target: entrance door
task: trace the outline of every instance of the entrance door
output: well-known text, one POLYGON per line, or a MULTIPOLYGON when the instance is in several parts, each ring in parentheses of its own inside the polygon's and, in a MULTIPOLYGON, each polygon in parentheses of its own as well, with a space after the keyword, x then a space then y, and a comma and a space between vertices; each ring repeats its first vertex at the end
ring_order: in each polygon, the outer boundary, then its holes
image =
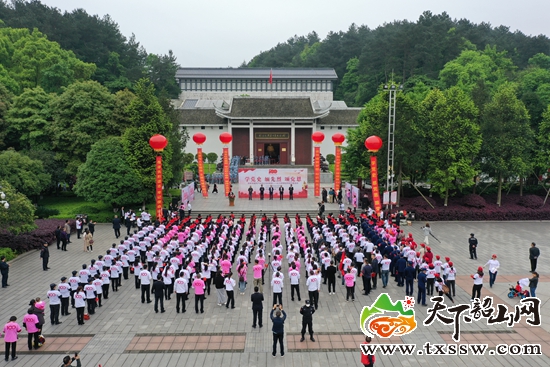
POLYGON ((289 163, 289 158, 288 160, 289 154, 288 147, 288 143, 284 142, 281 142, 280 145, 280 156, 279 163, 281 164, 288 165, 289 163))

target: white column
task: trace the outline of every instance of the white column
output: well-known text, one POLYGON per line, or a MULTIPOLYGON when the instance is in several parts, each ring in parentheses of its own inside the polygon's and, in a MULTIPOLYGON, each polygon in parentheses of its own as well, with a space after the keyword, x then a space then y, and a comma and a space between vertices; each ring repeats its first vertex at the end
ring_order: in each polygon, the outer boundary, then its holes
POLYGON ((295 165, 295 123, 293 119, 291 122, 291 123, 290 146, 291 144, 290 151, 291 155, 290 156, 290 161, 291 165, 295 165))
POLYGON ((249 154, 250 164, 253 165, 254 163, 254 134, 253 123, 252 119, 249 123, 249 154))

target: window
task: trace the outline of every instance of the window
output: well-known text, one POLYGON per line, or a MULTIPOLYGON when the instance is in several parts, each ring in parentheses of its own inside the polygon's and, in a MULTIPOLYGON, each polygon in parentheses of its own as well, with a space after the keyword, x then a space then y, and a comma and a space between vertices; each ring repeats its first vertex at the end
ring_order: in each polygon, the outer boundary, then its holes
POLYGON ((201 130, 205 130, 205 126, 201 126, 201 130))
POLYGON ((219 130, 223 130, 223 126, 219 126, 219 130))
POLYGON ((247 86, 246 90, 248 91, 252 90, 251 82, 249 79, 247 82, 247 86))
POLYGON ((224 91, 226 90, 226 81, 224 81, 226 80, 222 81, 222 85, 221 90, 224 91))
POLYGON ((196 90, 196 83, 194 80, 191 84, 191 90, 196 90))
POLYGON ((310 91, 312 90, 311 81, 308 80, 307 83, 306 91, 310 91))
POLYGON ((236 82, 234 79, 231 83, 231 91, 235 91, 236 89, 236 82))
POLYGON ((337 128, 338 130, 342 130, 342 126, 338 126, 337 128))
POLYGON ((324 126, 320 126, 320 129, 323 130, 326 128, 324 126))
POLYGON ((208 91, 212 90, 212 88, 211 81, 208 81, 207 84, 207 90, 210 90, 208 91))

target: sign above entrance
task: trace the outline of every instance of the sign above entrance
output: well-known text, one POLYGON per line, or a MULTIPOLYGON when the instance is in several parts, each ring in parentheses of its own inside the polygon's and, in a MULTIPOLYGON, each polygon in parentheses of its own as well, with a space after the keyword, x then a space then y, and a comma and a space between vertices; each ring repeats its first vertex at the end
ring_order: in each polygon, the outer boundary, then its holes
POLYGON ((255 132, 255 139, 262 140, 274 140, 289 139, 289 133, 285 132, 255 132))

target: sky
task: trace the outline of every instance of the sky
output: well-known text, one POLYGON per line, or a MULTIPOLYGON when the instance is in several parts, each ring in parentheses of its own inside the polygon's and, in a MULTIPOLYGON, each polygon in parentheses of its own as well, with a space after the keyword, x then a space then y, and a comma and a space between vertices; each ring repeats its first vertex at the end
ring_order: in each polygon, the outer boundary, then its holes
POLYGON ((528 35, 550 35, 550 23, 547 18, 550 11, 550 0, 389 0, 277 0, 273 1, 253 0, 40 0, 45 4, 68 12, 80 7, 90 14, 102 16, 108 14, 119 25, 121 33, 128 38, 134 32, 137 41, 150 53, 165 54, 172 49, 179 63, 182 67, 238 67, 244 61, 248 62, 256 55, 273 47, 296 35, 306 35, 314 30, 323 40, 329 32, 346 31, 352 23, 373 28, 397 20, 416 21, 425 10, 437 14, 447 12, 453 19, 465 18, 475 23, 488 22, 494 27, 505 25, 512 31, 518 30, 528 35))

